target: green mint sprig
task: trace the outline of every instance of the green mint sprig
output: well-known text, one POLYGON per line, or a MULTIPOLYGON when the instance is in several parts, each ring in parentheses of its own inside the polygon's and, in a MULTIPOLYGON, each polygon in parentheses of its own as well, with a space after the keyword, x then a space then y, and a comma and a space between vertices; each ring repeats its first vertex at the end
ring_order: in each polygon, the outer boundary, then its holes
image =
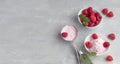
POLYGON ((95 52, 90 52, 89 55, 92 56, 96 56, 97 53, 95 52))
POLYGON ((80 14, 79 17, 83 22, 82 23, 82 24, 85 28, 86 24, 91 20, 89 18, 82 14, 80 14))
POLYGON ((86 64, 93 64, 90 58, 89 59, 89 55, 92 56, 96 56, 97 53, 95 52, 91 52, 87 54, 85 53, 81 54, 81 55, 84 60, 86 64))
POLYGON ((82 57, 86 63, 87 64, 93 64, 88 55, 84 53, 80 55, 82 56, 82 57))

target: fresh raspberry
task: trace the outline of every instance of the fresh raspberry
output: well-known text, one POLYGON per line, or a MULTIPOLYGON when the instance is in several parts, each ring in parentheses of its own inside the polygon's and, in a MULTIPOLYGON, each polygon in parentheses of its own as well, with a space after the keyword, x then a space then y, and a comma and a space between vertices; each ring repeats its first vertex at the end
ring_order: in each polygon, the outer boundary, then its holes
POLYGON ((91 22, 92 21, 88 22, 88 27, 89 27, 93 26, 91 24, 91 22))
POLYGON ((103 45, 106 49, 107 48, 110 46, 110 43, 108 42, 104 42, 103 45))
POLYGON ((96 20, 99 21, 101 21, 102 17, 103 16, 96 16, 96 20))
POLYGON ((88 27, 93 27, 94 25, 94 23, 90 21, 89 23, 88 21, 88 27))
POLYGON ((93 27, 95 23, 91 23, 91 27, 93 27))
POLYGON ((93 11, 91 14, 90 12, 90 16, 95 16, 95 13, 93 11))
POLYGON ((111 11, 106 15, 109 17, 113 17, 114 15, 112 11, 111 11))
POLYGON ((114 33, 110 33, 109 35, 108 33, 108 38, 112 40, 115 40, 115 34, 114 33))
POLYGON ((106 15, 107 13, 108 15, 108 9, 106 8, 105 7, 102 11, 102 13, 106 15))
POLYGON ((106 58, 107 61, 113 61, 113 57, 110 55, 109 54, 106 58))
POLYGON ((87 15, 88 13, 87 9, 84 9, 82 12, 82 14, 87 15))
POLYGON ((92 13, 93 12, 93 8, 92 7, 88 7, 87 11, 90 13, 92 13))
POLYGON ((95 23, 94 21, 94 26, 96 26, 100 23, 97 21, 95 23))
POLYGON ((90 16, 89 12, 86 16, 86 17, 90 17, 90 16))
POLYGON ((96 12, 95 14, 97 21, 101 21, 102 17, 99 12, 96 12))
POLYGON ((94 22, 96 21, 96 17, 92 15, 91 17, 90 15, 90 19, 93 23, 94 22))
POLYGON ((91 48, 92 47, 92 43, 88 41, 85 43, 85 44, 87 48, 91 48))
POLYGON ((98 39, 98 35, 95 33, 93 34, 92 35, 93 40, 94 39, 98 39))
POLYGON ((100 16, 100 13, 99 12, 95 12, 95 16, 100 16))
POLYGON ((65 38, 69 35, 68 34, 67 32, 64 32, 60 35, 63 35, 61 36, 65 38))

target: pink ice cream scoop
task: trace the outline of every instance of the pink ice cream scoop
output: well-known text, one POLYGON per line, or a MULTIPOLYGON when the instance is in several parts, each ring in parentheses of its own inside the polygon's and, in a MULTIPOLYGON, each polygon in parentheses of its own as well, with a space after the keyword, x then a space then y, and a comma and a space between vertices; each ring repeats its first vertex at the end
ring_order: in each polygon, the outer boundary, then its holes
POLYGON ((93 39, 90 34, 88 37, 87 36, 85 42, 89 41, 91 44, 91 48, 88 48, 85 44, 85 47, 88 52, 96 52, 98 54, 96 55, 101 55, 107 51, 109 47, 108 48, 104 47, 103 43, 104 45, 104 41, 105 42, 107 41, 102 37, 98 36, 98 38, 97 39, 93 39))
POLYGON ((76 38, 77 34, 77 30, 74 26, 70 25, 66 25, 62 28, 61 32, 61 36, 64 40, 68 41, 72 41, 76 38))
POLYGON ((88 50, 91 52, 95 52, 100 55, 101 54, 102 54, 107 51, 107 47, 106 49, 103 45, 103 43, 106 41, 104 40, 103 39, 99 37, 98 39, 92 39, 91 41, 93 46, 91 46, 93 47, 88 50))

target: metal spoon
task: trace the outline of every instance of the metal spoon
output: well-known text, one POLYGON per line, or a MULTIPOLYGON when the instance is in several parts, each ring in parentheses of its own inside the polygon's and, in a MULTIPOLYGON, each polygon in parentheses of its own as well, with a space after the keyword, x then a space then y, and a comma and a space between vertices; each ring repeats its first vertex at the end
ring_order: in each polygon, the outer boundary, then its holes
POLYGON ((78 50, 74 44, 72 44, 72 45, 75 50, 76 55, 78 64, 82 64, 80 62, 80 55, 78 50))
POLYGON ((82 51, 77 49, 77 48, 73 43, 72 45, 75 50, 77 56, 77 60, 78 64, 82 64, 81 63, 80 59, 81 61, 80 57, 83 59, 86 64, 93 64, 91 60, 90 59, 87 54, 83 53, 82 51))

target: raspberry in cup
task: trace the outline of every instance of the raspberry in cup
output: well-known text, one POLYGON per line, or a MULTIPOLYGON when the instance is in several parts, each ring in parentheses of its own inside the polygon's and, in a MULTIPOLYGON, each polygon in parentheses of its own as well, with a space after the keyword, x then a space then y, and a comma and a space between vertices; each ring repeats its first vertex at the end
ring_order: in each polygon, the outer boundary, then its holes
POLYGON ((97 11, 92 8, 94 7, 90 7, 83 9, 79 11, 78 15, 78 19, 79 21, 83 26, 88 28, 97 27, 100 23, 102 19, 102 18, 101 14, 97 11), (82 20, 82 21, 81 22, 81 20, 82 20))

